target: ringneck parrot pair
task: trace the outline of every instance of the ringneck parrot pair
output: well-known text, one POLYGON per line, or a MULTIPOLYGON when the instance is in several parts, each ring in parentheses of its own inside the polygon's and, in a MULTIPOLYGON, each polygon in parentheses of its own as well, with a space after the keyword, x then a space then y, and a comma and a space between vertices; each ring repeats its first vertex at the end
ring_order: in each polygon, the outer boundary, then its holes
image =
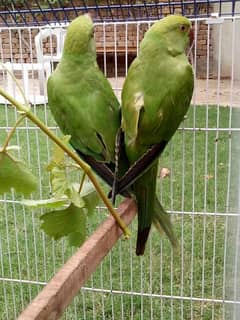
POLYGON ((138 233, 136 255, 143 255, 152 222, 160 229, 164 230, 173 245, 177 244, 169 217, 162 207, 156 196, 156 182, 158 161, 156 155, 150 162, 145 155, 150 149, 160 145, 159 155, 178 127, 189 107, 193 89, 193 72, 185 54, 185 50, 189 42, 190 24, 189 20, 181 16, 169 16, 154 24, 147 32, 140 46, 139 55, 131 65, 123 87, 121 109, 118 101, 114 94, 110 84, 99 68, 96 61, 96 52, 92 19, 87 15, 82 15, 72 21, 68 28, 61 60, 57 67, 48 80, 47 86, 49 106, 54 117, 62 132, 71 136, 70 143, 82 158, 90 164, 93 168, 110 186, 113 182, 116 164, 115 145, 117 134, 121 126, 124 137, 122 149, 128 158, 121 157, 118 166, 127 171, 129 164, 142 169, 143 175, 139 171, 133 179, 134 183, 128 183, 128 191, 124 190, 124 178, 130 177, 131 167, 122 179, 118 176, 119 182, 123 182, 121 193, 134 194, 138 208, 138 233), (138 166, 139 157, 143 162, 138 166))

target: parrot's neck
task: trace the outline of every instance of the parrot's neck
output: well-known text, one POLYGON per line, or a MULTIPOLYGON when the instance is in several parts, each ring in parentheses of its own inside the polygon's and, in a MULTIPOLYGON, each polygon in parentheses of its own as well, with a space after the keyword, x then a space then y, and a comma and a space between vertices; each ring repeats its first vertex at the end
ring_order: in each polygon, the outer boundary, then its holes
POLYGON ((186 41, 180 41, 174 40, 174 38, 168 36, 168 37, 163 34, 160 38, 158 34, 151 34, 153 35, 148 35, 145 40, 144 38, 140 47, 140 55, 141 53, 144 55, 149 57, 150 58, 159 57, 163 58, 170 55, 174 57, 178 56, 179 55, 185 54, 185 50, 187 46, 187 39, 186 37, 186 41))
POLYGON ((67 61, 67 63, 72 62, 73 64, 77 63, 79 65, 89 64, 97 62, 96 61, 96 53, 90 53, 78 54, 74 54, 66 52, 63 52, 62 61, 67 61))
POLYGON ((188 45, 188 37, 182 38, 182 39, 178 37, 165 37, 164 40, 166 44, 166 47, 168 52, 171 56, 175 57, 179 55, 185 54, 186 49, 188 45))

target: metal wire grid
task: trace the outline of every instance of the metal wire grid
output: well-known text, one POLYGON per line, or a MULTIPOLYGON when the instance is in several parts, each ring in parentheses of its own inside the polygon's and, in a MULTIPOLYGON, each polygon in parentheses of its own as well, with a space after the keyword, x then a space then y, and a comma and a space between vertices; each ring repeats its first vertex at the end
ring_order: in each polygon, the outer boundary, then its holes
POLYGON ((216 7, 214 12, 218 12, 220 16, 229 15, 233 16, 239 14, 239 10, 236 5, 239 0, 181 0, 171 1, 167 0, 161 1, 124 1, 122 4, 121 1, 105 1, 100 2, 95 0, 90 2, 85 0, 76 2, 71 0, 67 2, 60 0, 54 1, 46 0, 43 5, 41 1, 36 0, 30 4, 28 0, 22 0, 21 3, 12 1, 4 1, 1 7, 3 8, 0 12, 0 16, 4 25, 9 26, 20 26, 39 25, 60 22, 68 22, 80 14, 88 12, 94 13, 95 21, 121 21, 154 20, 159 19, 167 13, 169 14, 180 13, 189 17, 207 17, 211 14, 213 5, 216 7))
MULTIPOLYGON (((232 195, 237 187, 239 174, 237 170, 236 154, 234 140, 239 141, 238 109, 232 106, 239 104, 235 93, 238 83, 236 79, 240 73, 236 68, 236 43, 239 17, 223 22, 231 24, 232 47, 228 49, 231 55, 231 71, 229 104, 227 125, 222 125, 221 118, 223 110, 221 106, 221 68, 224 24, 215 25, 218 30, 216 97, 215 101, 216 123, 214 127, 209 123, 211 108, 209 104, 209 77, 210 45, 212 30, 210 24, 206 30, 208 43, 206 77, 206 99, 207 103, 204 107, 204 123, 200 125, 198 121, 199 113, 195 94, 193 101, 193 114, 191 122, 186 119, 179 131, 180 140, 171 142, 168 151, 169 155, 167 164, 172 172, 167 185, 161 179, 159 189, 159 193, 164 203, 168 204, 167 208, 172 214, 177 231, 180 244, 180 253, 173 253, 166 239, 159 239, 159 235, 153 231, 151 235, 149 247, 144 258, 136 258, 134 254, 135 236, 127 242, 120 241, 107 257, 65 313, 65 319, 228 319, 237 318, 240 301, 238 285, 239 229, 238 209, 239 205, 232 195), (212 143, 212 132, 217 142, 223 133, 228 135, 225 149, 227 162, 224 182, 227 187, 222 186, 221 173, 218 163, 219 153, 219 145, 215 143, 213 154, 209 153, 212 143), (202 176, 208 177, 210 164, 214 174, 212 207, 208 205, 209 180, 205 179, 203 183, 202 204, 197 206, 198 186, 201 182, 196 172, 199 165, 203 168, 202 176), (198 155, 198 133, 204 137, 204 151, 200 161, 198 155), (181 147, 177 159, 181 164, 177 169, 175 151, 178 143, 181 147), (179 193, 174 182, 176 176, 180 176, 179 193), (186 181, 189 167, 191 161, 191 179, 186 181), (220 197, 224 197, 223 205, 219 205, 220 197), (191 193, 185 193, 190 183, 191 193), (200 263, 199 275, 195 270, 200 263), (187 156, 190 148, 191 159, 187 156), (189 146, 189 134, 192 138, 189 146), (220 188, 226 191, 223 195, 220 188)), ((13 193, 0 199, 0 261, 1 319, 15 319, 24 306, 32 300, 36 294, 73 252, 64 241, 55 243, 47 238, 39 229, 38 212, 27 210, 22 206, 18 195, 13 193)), ((51 156, 51 142, 27 121, 16 131, 15 142, 23 147, 18 154, 31 165, 40 182, 39 193, 33 196, 44 198, 49 194, 48 176, 44 168, 51 156)), ((100 24, 104 31, 109 24, 114 27, 115 60, 115 76, 112 82, 118 97, 121 90, 118 74, 117 41, 116 37, 118 28, 123 24, 125 28, 126 53, 129 26, 131 22, 100 24)), ((0 127, 0 144, 6 131, 11 128, 17 116, 16 112, 6 105, 0 108, 5 115, 4 123, 0 127)), ((57 130, 46 105, 39 107, 33 105, 34 110, 53 130, 57 130)), ((95 223, 89 226, 90 232, 107 215, 105 209, 99 207, 95 223)), ((17 29, 20 34, 27 30, 29 37, 24 39, 31 46, 33 28, 24 27, 17 29)), ((139 43, 141 25, 150 21, 136 23, 136 38, 139 43)), ((198 36, 198 27, 201 19, 194 19, 196 40, 198 36)), ((109 57, 104 53, 104 70, 106 71, 109 57)), ((193 60, 197 66, 197 46, 195 46, 193 60)), ((10 39, 15 28, 11 28, 9 32, 10 39)), ((1 48, 0 57, 4 61, 4 54, 1 48)), ((24 37, 19 36, 20 48, 24 37)), ((126 69, 128 57, 125 53, 126 69)), ((133 224, 133 235, 137 225, 133 224)), ((11 49, 13 62, 14 53, 11 49)))

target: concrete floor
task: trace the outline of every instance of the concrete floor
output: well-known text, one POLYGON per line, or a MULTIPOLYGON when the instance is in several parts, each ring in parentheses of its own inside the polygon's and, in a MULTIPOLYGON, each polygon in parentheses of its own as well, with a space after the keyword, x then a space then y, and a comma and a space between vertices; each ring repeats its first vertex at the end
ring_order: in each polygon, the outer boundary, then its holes
POLYGON ((219 81, 219 84, 217 80, 209 80, 208 82, 205 80, 197 80, 195 86, 195 93, 193 98, 193 102, 197 104, 208 104, 210 105, 215 104, 223 106, 229 106, 240 107, 240 81, 232 81, 228 79, 219 81))

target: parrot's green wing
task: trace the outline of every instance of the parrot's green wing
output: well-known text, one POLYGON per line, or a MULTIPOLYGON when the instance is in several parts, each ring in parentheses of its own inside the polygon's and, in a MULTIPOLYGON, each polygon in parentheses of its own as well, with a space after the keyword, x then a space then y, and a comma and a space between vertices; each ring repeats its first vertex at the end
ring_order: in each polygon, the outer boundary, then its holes
MULTIPOLYGON (((128 76, 123 88, 122 99, 122 125, 125 135, 125 141, 129 160, 133 163, 147 151, 151 147, 164 141, 169 141, 183 119, 188 109, 191 100, 193 89, 193 74, 192 69, 187 60, 181 62, 181 57, 175 61, 175 67, 172 66, 173 62, 170 58, 165 57, 164 61, 158 63, 158 68, 150 66, 146 69, 142 68, 137 72, 134 68, 134 64, 128 74, 132 75, 128 81, 128 76), (182 66, 182 70, 175 69, 176 65, 182 66), (134 85, 134 82, 139 82, 138 86, 134 85), (159 73, 165 75, 161 77, 158 76, 159 73), (182 78, 182 82, 176 80, 182 78)), ((144 59, 139 57, 139 64, 145 64, 144 59)))
POLYGON ((55 71, 50 77, 48 81, 48 96, 50 108, 53 114, 55 119, 63 133, 71 135, 71 143, 75 149, 79 150, 85 154, 93 157, 98 160, 107 162, 114 161, 115 136, 120 124, 120 113, 119 104, 115 96, 109 83, 95 64, 93 64, 86 68, 81 65, 80 66, 72 62, 60 64, 55 71))
MULTIPOLYGON (((125 137, 125 145, 126 151, 130 164, 134 164, 150 149, 157 145, 163 146, 163 149, 175 132, 183 119, 189 107, 193 90, 193 72, 191 67, 185 54, 185 50, 189 41, 189 34, 191 25, 188 19, 181 16, 168 16, 152 26, 146 34, 140 46, 140 51, 138 56, 130 67, 122 92, 122 126, 125 137)), ((138 225, 137 254, 143 254, 151 224, 154 219, 154 208, 157 168, 157 163, 147 163, 148 170, 134 183, 133 187, 136 197, 138 205, 138 225)))

